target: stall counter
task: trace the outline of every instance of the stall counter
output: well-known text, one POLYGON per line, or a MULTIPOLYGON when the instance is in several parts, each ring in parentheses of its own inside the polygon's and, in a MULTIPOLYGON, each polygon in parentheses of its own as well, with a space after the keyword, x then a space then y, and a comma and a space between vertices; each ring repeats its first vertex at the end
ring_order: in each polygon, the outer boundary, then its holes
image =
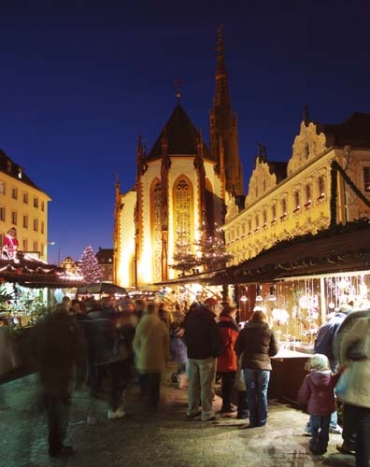
POLYGON ((269 397, 283 400, 293 404, 294 405, 298 405, 297 398, 299 389, 306 374, 307 374, 306 365, 307 361, 310 357, 310 354, 286 349, 281 349, 276 356, 271 358, 272 368, 269 387, 269 397))

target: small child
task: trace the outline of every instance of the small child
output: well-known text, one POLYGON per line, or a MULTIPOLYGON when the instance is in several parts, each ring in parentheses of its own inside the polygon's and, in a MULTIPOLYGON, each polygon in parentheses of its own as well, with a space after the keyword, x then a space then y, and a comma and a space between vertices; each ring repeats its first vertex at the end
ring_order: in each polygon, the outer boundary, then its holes
POLYGON ((298 403, 307 408, 307 412, 311 415, 311 430, 310 451, 315 455, 323 455, 327 450, 329 436, 331 413, 336 410, 336 405, 334 393, 334 388, 340 376, 340 371, 335 375, 331 372, 328 358, 322 354, 314 354, 311 359, 310 364, 310 372, 305 378, 299 390, 298 397, 298 403))

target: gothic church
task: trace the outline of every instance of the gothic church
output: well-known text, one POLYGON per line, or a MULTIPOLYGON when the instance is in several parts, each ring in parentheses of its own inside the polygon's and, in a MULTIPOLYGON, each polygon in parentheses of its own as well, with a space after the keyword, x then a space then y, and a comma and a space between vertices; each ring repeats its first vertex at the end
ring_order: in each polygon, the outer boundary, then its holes
POLYGON ((138 288, 178 277, 178 272, 171 267, 177 246, 185 242, 195 255, 195 243, 204 234, 211 235, 216 225, 223 225, 230 196, 244 195, 243 175, 239 152, 237 119, 231 107, 227 71, 225 66, 222 30, 218 32, 217 49, 217 64, 215 78, 215 93, 210 114, 209 131, 209 147, 204 143, 201 133, 190 120, 180 102, 180 96, 175 108, 148 154, 140 137, 137 145, 136 162, 136 182, 132 189, 125 193, 121 193, 119 181, 116 181, 114 227, 114 282, 121 286, 138 288))

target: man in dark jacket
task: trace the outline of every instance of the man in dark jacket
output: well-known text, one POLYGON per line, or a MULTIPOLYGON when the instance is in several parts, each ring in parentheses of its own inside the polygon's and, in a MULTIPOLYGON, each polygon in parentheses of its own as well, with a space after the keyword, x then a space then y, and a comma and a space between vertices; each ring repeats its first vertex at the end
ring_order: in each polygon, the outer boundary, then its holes
POLYGON ((75 365, 82 365, 86 360, 87 344, 82 329, 77 324, 74 317, 69 314, 67 307, 63 304, 59 304, 54 312, 44 318, 40 319, 33 330, 32 343, 32 351, 34 355, 48 415, 49 431, 49 455, 53 457, 66 457, 74 454, 74 449, 70 446, 65 446, 64 442, 68 424, 68 411, 71 392, 71 382, 75 365))
POLYGON ((222 351, 222 346, 219 331, 215 320, 217 305, 217 300, 211 297, 204 301, 204 304, 187 314, 185 321, 185 329, 184 338, 187 346, 188 360, 188 401, 187 418, 192 419, 199 415, 203 421, 210 421, 215 420, 215 413, 213 409, 213 387, 216 371, 216 358, 222 351), (201 413, 199 410, 199 399, 201 402, 201 413))

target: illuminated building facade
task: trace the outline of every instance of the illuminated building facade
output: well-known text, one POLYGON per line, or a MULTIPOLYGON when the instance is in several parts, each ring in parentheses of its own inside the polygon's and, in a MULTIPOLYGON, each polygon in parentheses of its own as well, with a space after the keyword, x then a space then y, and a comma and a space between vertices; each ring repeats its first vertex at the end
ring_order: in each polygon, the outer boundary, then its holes
POLYGON ((5 236, 9 230, 14 227, 16 229, 18 244, 18 250, 26 253, 33 254, 43 260, 47 260, 47 233, 48 203, 51 199, 45 192, 41 191, 27 175, 24 171, 22 167, 17 164, 0 149, 0 246, 3 247, 5 242, 5 236))
POLYGON ((264 147, 260 147, 249 183, 248 193, 244 201, 243 209, 239 208, 236 202, 238 198, 230 199, 224 227, 227 250, 233 255, 233 264, 238 264, 256 256, 262 251, 268 249, 278 242, 309 233, 314 234, 335 224, 343 224, 364 218, 370 218, 370 114, 355 113, 341 124, 321 124, 310 120, 306 109, 299 133, 294 140, 292 155, 288 163, 269 161, 264 147))
POLYGON ((225 207, 231 194, 243 195, 243 178, 238 146, 237 119, 231 108, 227 74, 225 66, 222 33, 219 29, 215 94, 210 115, 210 142, 209 147, 204 143, 201 133, 190 120, 180 102, 180 94, 175 108, 148 154, 140 137, 137 147, 136 160, 137 171, 135 187, 125 193, 121 193, 120 182, 116 182, 115 205, 114 249, 114 283, 124 287, 140 287, 178 277, 178 271, 171 268, 178 244, 185 242, 189 247, 189 253, 196 254, 195 244, 205 232, 211 234, 216 225, 222 225, 225 217, 225 207))

